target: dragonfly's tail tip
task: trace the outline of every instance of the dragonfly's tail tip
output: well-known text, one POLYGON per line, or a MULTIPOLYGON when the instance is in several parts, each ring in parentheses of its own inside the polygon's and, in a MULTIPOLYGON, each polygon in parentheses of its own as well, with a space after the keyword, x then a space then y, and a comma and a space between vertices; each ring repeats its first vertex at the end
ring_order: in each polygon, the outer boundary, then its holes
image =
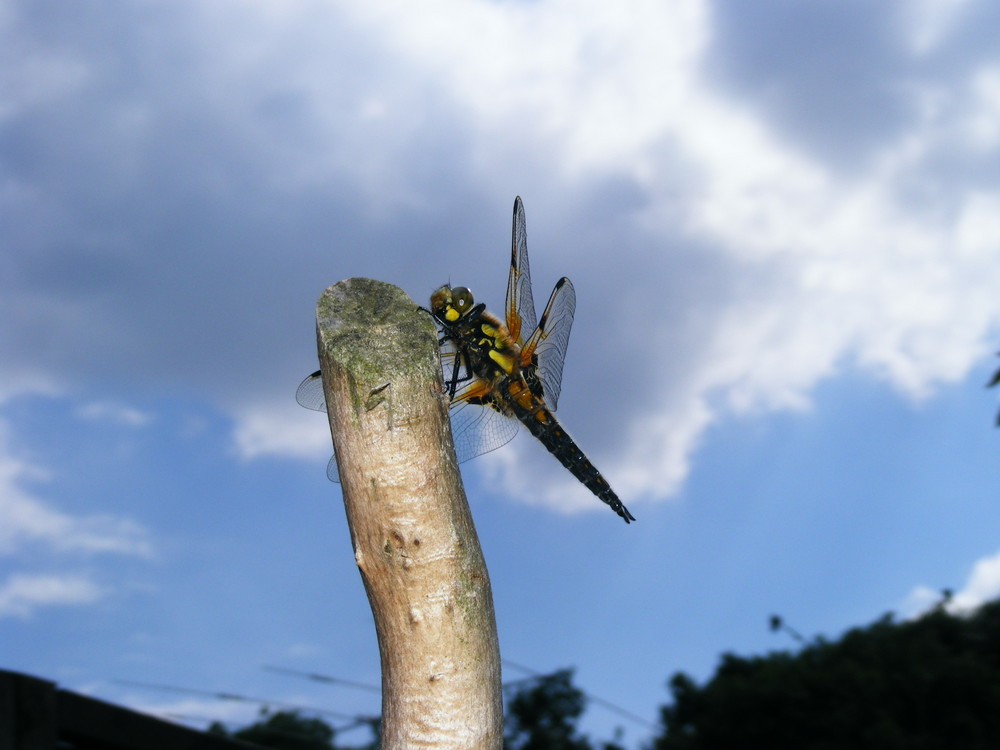
POLYGON ((634 516, 623 505, 616 509, 619 516, 624 520, 626 524, 630 524, 631 522, 636 520, 634 516))

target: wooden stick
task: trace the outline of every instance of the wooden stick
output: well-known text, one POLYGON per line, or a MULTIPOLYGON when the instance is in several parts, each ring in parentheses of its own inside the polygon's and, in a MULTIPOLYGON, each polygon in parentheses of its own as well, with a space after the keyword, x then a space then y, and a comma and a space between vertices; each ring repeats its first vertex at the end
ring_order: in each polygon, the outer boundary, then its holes
POLYGON ((382 666, 382 750, 413 748, 480 748, 498 750, 502 747, 502 707, 498 642, 489 578, 457 468, 451 437, 437 348, 437 334, 429 315, 396 287, 366 279, 347 279, 325 290, 317 305, 318 342, 325 396, 355 557, 374 615, 382 666))

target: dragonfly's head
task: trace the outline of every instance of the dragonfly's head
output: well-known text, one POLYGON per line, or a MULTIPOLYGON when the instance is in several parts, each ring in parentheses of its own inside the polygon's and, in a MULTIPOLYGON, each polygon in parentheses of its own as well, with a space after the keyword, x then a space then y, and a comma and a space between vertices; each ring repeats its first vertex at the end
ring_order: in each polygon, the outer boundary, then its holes
POLYGON ((431 295, 430 301, 431 311, 434 316, 445 323, 453 323, 466 314, 474 306, 474 299, 470 290, 465 287, 451 287, 445 284, 431 295))

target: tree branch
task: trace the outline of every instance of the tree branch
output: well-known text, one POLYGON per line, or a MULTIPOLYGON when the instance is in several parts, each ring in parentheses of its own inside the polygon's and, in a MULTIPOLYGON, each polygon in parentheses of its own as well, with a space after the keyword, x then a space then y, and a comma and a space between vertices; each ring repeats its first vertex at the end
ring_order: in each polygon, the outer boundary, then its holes
POLYGON ((451 440, 435 330, 429 316, 396 287, 366 279, 348 279, 325 290, 317 305, 318 342, 325 396, 355 556, 374 615, 382 666, 382 750, 425 747, 499 750, 503 744, 499 654, 490 583, 461 482, 451 440))

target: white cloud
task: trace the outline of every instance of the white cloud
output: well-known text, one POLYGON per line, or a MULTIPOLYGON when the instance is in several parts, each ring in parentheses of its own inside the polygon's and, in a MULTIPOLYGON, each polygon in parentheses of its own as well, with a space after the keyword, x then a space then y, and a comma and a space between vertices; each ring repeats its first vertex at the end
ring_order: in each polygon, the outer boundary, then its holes
POLYGON ((53 373, 40 372, 37 368, 28 368, 34 371, 4 372, 0 382, 0 405, 15 396, 34 395, 41 395, 53 397, 60 395, 62 389, 57 385, 56 378, 53 373))
POLYGON ((102 598, 106 593, 104 589, 85 577, 72 575, 13 574, 0 584, 0 617, 28 617, 41 607, 64 606, 90 604, 102 598))
POLYGON ((968 116, 966 131, 972 142, 985 151, 994 151, 1000 143, 1000 66, 993 65, 982 69, 974 76, 970 86, 972 102, 968 116))
MULTIPOLYGON (((203 728, 211 721, 218 721, 232 728, 241 728, 260 720, 260 708, 258 704, 244 701, 190 697, 165 701, 152 701, 147 697, 132 693, 116 698, 116 702, 127 706, 133 710, 165 720, 203 728)), ((108 693, 104 688, 103 693, 108 693)))
POLYGON ((49 552, 63 554, 67 553, 86 554, 109 553, 146 557, 152 555, 152 547, 145 529, 133 520, 107 515, 73 516, 59 511, 24 488, 23 484, 28 480, 38 481, 46 476, 43 470, 10 454, 5 424, 0 423, 0 555, 13 555, 29 545, 39 545, 49 552))
POLYGON ((949 610, 957 612, 966 612, 976 608, 987 602, 1000 597, 1000 550, 993 555, 980 559, 975 563, 969 576, 962 588, 953 595, 949 610))
POLYGON ((683 118, 693 74, 710 34, 706 4, 700 0, 663 3, 640 0, 622 4, 561 0, 524 4, 438 0, 435 10, 387 1, 351 5, 348 10, 374 36, 452 95, 454 102, 473 119, 483 160, 489 162, 508 148, 535 149, 543 144, 556 150, 546 161, 563 167, 570 176, 597 168, 642 170, 642 153, 664 137, 664 123, 683 118), (534 132, 535 143, 520 137, 528 127, 534 132))
MULTIPOLYGON (((642 277, 623 278, 611 267, 605 285, 626 284, 634 298, 654 300, 683 291, 684 281, 668 277, 671 247, 679 238, 711 249, 722 275, 714 297, 695 302, 714 313, 697 318, 702 327, 680 361, 663 346, 624 356, 652 372, 672 373, 670 388, 630 409, 619 445, 606 444, 600 464, 624 496, 666 497, 680 487, 703 429, 727 412, 807 407, 815 384, 845 368, 857 366, 912 399, 927 398, 937 385, 957 381, 988 348, 987 337, 1000 323, 1000 192, 958 183, 947 188, 951 209, 928 210, 902 199, 917 173, 956 145, 950 135, 968 126, 991 133, 993 76, 983 71, 970 83, 983 105, 972 113, 931 105, 902 132, 893 133, 865 166, 850 175, 789 143, 762 115, 716 90, 703 74, 712 36, 708 6, 696 0, 668 5, 638 1, 626 4, 546 2, 522 5, 438 1, 437 12, 387 1, 350 7, 356 23, 416 80, 432 80, 472 122, 471 140, 484 173, 504 171, 504 162, 520 150, 519 163, 537 154, 536 169, 552 169, 552 182, 567 194, 602 175, 619 174, 639 185, 644 201, 632 224, 649 234, 642 277), (680 187, 672 173, 680 164, 686 172, 680 187)), ((299 433, 260 413, 241 416, 238 437, 244 455, 304 450, 299 433)), ((518 482, 519 456, 493 458, 513 492, 562 506, 585 501, 563 474, 546 484, 518 482)), ((927 30, 958 12, 960 3, 924 2, 912 33, 921 50, 935 42, 927 30)), ((647 341, 669 340, 676 320, 652 315, 643 321, 647 341)), ((633 324, 621 311, 605 310, 605 335, 633 324)), ((900 80, 931 103, 936 88, 900 80)), ((608 248, 625 258, 640 248, 608 248)), ((379 110, 394 111, 391 90, 379 110)), ((607 217, 587 217, 596 226, 607 217)))
POLYGON ((947 38, 963 9, 970 5, 969 0, 908 0, 899 4, 909 36, 910 47, 916 54, 925 54, 933 51, 947 38))
MULTIPOLYGON (((11 555, 26 544, 41 544, 53 552, 64 553, 113 553, 144 557, 151 555, 152 547, 143 528, 133 521, 108 515, 72 516, 56 510, 12 484, 2 482, 5 477, 0 477, 0 554, 11 555)), ((10 459, 0 459, 0 474, 5 474, 12 463, 10 459)))
MULTIPOLYGON (((981 606, 1000 597, 1000 551, 975 561, 969 575, 961 589, 952 592, 950 597, 945 603, 945 609, 952 614, 967 614, 981 606)), ((902 607, 903 614, 908 617, 918 617, 943 601, 943 593, 922 585, 916 587, 908 596, 902 607)))
POLYGON ((900 607, 900 612, 905 619, 914 619, 924 614, 943 601, 943 591, 921 585, 914 588, 907 596, 900 607))
POLYGON ((102 421, 128 427, 141 427, 147 425, 151 420, 151 415, 129 406, 111 401, 98 401, 83 405, 75 410, 75 414, 82 419, 93 421, 102 421))
MULTIPOLYGON (((110 350, 142 376, 162 377, 166 368, 187 387, 234 388, 235 448, 245 458, 274 454, 312 457, 329 452, 322 417, 273 405, 250 378, 233 378, 233 372, 274 373, 278 368, 251 359, 264 347, 273 360, 287 353, 288 330, 275 307, 246 308, 245 289, 275 289, 277 266, 245 262, 280 254, 280 274, 300 263, 312 274, 316 259, 286 255, 331 233, 331 224, 309 223, 350 195, 336 229, 336 264, 354 263, 359 245, 383 268, 398 269, 404 255, 434 250, 440 227, 424 224, 397 236, 363 234, 372 216, 427 216, 429 206, 459 203, 473 186, 489 197, 531 188, 561 241, 538 251, 574 277, 589 330, 574 335, 569 364, 595 403, 593 415, 567 416, 567 425, 616 421, 618 440, 580 440, 623 496, 661 498, 678 490, 706 427, 732 413, 807 407, 817 382, 853 368, 886 381, 911 400, 965 375, 1000 323, 1000 190, 994 180, 939 168, 963 154, 982 165, 997 155, 996 67, 983 62, 973 73, 926 71, 887 33, 884 43, 886 89, 906 92, 907 108, 851 168, 793 141, 775 123, 766 92, 728 93, 708 73, 725 50, 713 45, 713 6, 701 0, 503 3, 436 0, 431 6, 374 0, 364 3, 257 4, 232 23, 231 6, 181 5, 175 23, 152 35, 154 51, 175 64, 116 71, 132 55, 106 56, 80 42, 46 63, 44 43, 32 53, 46 75, 44 105, 79 108, 112 91, 112 106, 97 101, 59 154, 94 153, 80 185, 102 179, 116 200, 134 199, 148 224, 90 228, 95 245, 125 254, 138 244, 156 261, 151 271, 134 255, 142 303, 113 308, 101 273, 87 280, 103 291, 87 307, 33 298, 46 330, 73 334, 35 356, 74 363, 99 350, 101 376, 110 350), (605 393, 610 361, 628 362, 645 397, 605 393), (177 233, 176 212, 193 211, 198 242, 177 233), (169 311, 169 317, 135 320, 121 311, 169 311), (320 197, 301 216, 295 213, 305 190, 320 197), (113 138, 118 161, 107 160, 101 138, 113 138), (171 237, 152 252, 142 241, 162 234, 171 237), (239 286, 231 284, 233 266, 246 270, 239 286), (133 348, 155 338, 155 351, 133 348), (131 82, 116 90, 116 74, 131 82)), ((899 14, 900 31, 919 52, 954 43, 947 27, 968 3, 924 0, 899 14)), ((27 92, 31 66, 10 72, 23 117, 42 105, 27 92)), ((45 187, 28 183, 8 207, 13 217, 26 199, 48 218, 45 187)), ((561 504, 570 480, 552 471, 551 502, 561 504)), ((66 244, 25 230, 31 248, 66 244)), ((11 340, 42 346, 46 336, 32 333, 11 340)), ((126 20, 139 30, 149 20, 139 13, 126 20)), ((824 125, 854 132, 835 119, 824 125)))
POLYGON ((238 410, 235 418, 234 445, 239 457, 246 460, 268 455, 280 455, 311 459, 332 454, 332 446, 326 413, 306 409, 296 406, 289 392, 287 402, 275 405, 256 405, 238 410))
MULTIPOLYGON (((685 352, 697 363, 660 403, 646 399, 646 417, 633 416, 617 463, 612 459, 608 473, 624 495, 668 495, 680 485, 701 432, 720 414, 713 397, 735 410, 806 407, 811 389, 840 366, 857 365, 914 399, 926 398, 937 384, 957 381, 987 349, 986 336, 1000 324, 1000 193, 960 187, 952 197, 958 210, 946 215, 901 202, 897 196, 908 174, 884 171, 902 140, 913 153, 929 159, 942 147, 941 131, 956 128, 962 119, 915 121, 912 131, 892 138, 867 170, 844 179, 830 166, 791 147, 758 116, 718 94, 700 77, 698 61, 710 36, 701 4, 601 6, 600 24, 587 13, 567 13, 559 3, 541 3, 497 16, 475 45, 450 37, 431 20, 391 23, 387 35, 432 69, 474 110, 501 126, 524 114, 548 127, 560 162, 576 173, 617 168, 641 176, 648 202, 646 226, 668 238, 677 227, 657 222, 656 216, 679 218, 690 236, 728 256, 728 273, 739 274, 752 269, 762 286, 712 301, 718 313, 707 325, 702 351, 685 352), (657 162, 656 144, 672 142, 693 175, 681 198, 663 174, 671 165, 657 162), (667 30, 679 44, 644 44, 641 30, 667 30), (450 76, 440 63, 462 52, 463 66, 450 76), (535 32, 546 37, 546 44, 532 44, 535 32), (559 13, 560 24, 549 23, 548 13, 559 13)), ((646 278, 630 280, 632 294, 655 300, 664 281, 652 257, 646 278)), ((651 369, 670 367, 665 353, 647 352, 642 362, 651 369)), ((568 496, 565 483, 546 492, 537 485, 523 490, 555 499, 568 496)), ((645 320, 652 341, 665 332, 671 321, 645 320)), ((989 91, 992 79, 980 73, 976 90, 989 91)), ((516 468, 507 472, 516 487, 516 468)))

